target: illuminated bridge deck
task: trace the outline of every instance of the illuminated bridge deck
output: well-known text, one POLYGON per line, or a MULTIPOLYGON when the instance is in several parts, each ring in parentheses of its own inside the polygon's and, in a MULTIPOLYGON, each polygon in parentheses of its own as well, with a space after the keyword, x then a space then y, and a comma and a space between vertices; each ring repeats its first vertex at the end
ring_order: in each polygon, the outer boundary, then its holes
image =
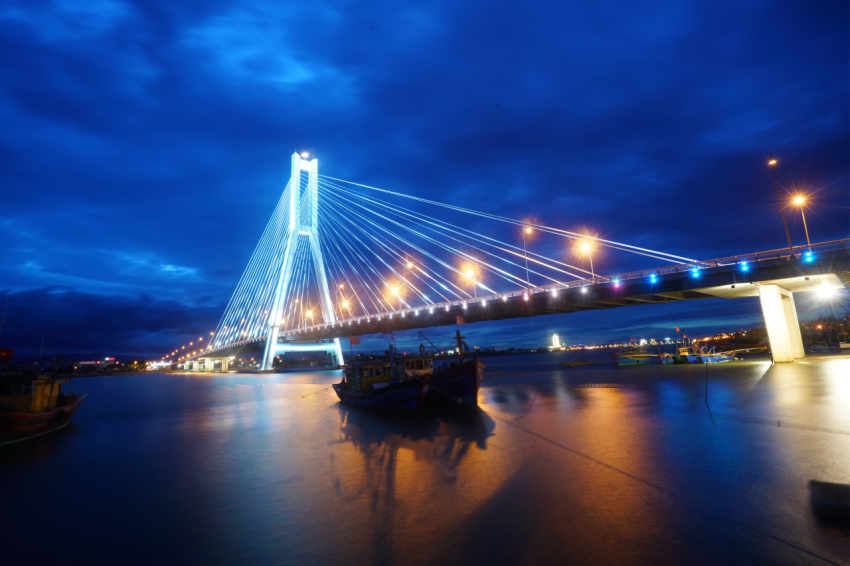
MULTIPOLYGON (((354 317, 336 322, 282 331, 282 340, 290 342, 326 340, 354 335, 376 334, 454 324, 460 316, 467 323, 546 315, 713 298, 737 298, 758 296, 758 285, 775 284, 793 292, 815 291, 822 287, 833 289, 847 286, 850 281, 850 239, 814 244, 810 253, 805 246, 794 248, 793 255, 789 249, 769 251, 582 280, 573 281, 520 290, 354 317)), ((263 335, 206 351, 197 357, 225 356, 261 348, 267 336, 263 335)))

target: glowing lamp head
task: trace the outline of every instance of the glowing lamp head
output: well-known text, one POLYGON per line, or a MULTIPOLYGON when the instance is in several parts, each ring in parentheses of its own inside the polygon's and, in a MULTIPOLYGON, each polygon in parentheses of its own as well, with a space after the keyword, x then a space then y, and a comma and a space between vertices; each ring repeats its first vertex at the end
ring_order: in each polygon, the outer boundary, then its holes
POLYGON ((394 287, 390 289, 393 295, 397 295, 399 294, 399 290, 398 287, 394 287))
POLYGON ((770 164, 768 165, 774 166, 777 162, 777 160, 773 159, 771 159, 768 163, 770 164))
POLYGON ((586 287, 582 287, 581 289, 581 293, 585 294, 587 293, 587 289, 586 287))
POLYGON ((615 279, 613 282, 615 287, 619 287, 619 280, 615 279))
POLYGON ((657 281, 657 279, 656 275, 651 275, 651 277, 650 278, 653 283, 657 281))
POLYGON ((530 227, 526 227, 524 230, 526 234, 528 234, 532 233, 532 228, 530 227))
POLYGON ((805 203, 805 197, 801 196, 796 196, 793 200, 794 204, 799 206, 805 203))
POLYGON ((407 265, 408 268, 412 268, 413 266, 414 265, 410 262, 408 262, 407 265))
POLYGON ((347 301, 343 301, 343 307, 348 308, 349 304, 349 302, 347 301))
POLYGON ((743 262, 742 261, 741 266, 742 271, 748 271, 749 267, 747 263, 748 262, 743 262))
POLYGON ((306 151, 301 153, 301 158, 304 159, 308 159, 310 155, 308 151, 307 153, 306 151))
POLYGON ((692 271, 693 276, 695 277, 699 277, 699 274, 698 269, 694 268, 692 271))
POLYGON ((588 242, 583 242, 581 246, 581 250, 585 252, 590 252, 591 250, 591 244, 588 242))
POLYGON ((471 279, 473 278, 474 274, 473 270, 469 269, 466 272, 466 276, 471 279))

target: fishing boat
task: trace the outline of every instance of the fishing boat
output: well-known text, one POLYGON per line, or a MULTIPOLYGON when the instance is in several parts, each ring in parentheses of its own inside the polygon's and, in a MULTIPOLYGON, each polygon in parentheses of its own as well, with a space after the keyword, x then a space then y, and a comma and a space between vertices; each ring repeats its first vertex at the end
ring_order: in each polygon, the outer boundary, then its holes
POLYGON ((611 354, 617 366, 618 365, 640 365, 657 364, 662 363, 658 355, 643 352, 638 348, 634 348, 632 349, 621 352, 622 353, 615 352, 611 354))
POLYGON ((33 438, 62 429, 66 426, 86 396, 77 394, 72 391, 65 393, 62 389, 62 384, 71 383, 69 379, 45 376, 29 377, 5 377, 0 380, 0 446, 6 445, 33 438))
POLYGON ((588 365, 592 365, 596 363, 595 361, 579 360, 576 362, 565 362, 561 361, 560 364, 566 367, 574 367, 588 365))
POLYGON ((662 364, 685 363, 681 361, 677 361, 677 357, 669 353, 659 353, 658 356, 662 364))
POLYGON ((407 357, 398 356, 391 343, 386 360, 353 363, 345 367, 343 381, 332 386, 342 403, 362 408, 382 410, 419 409, 425 404, 442 403, 477 405, 477 395, 486 367, 476 354, 469 359, 463 356, 465 345, 459 331, 457 335, 459 359, 436 360, 433 356, 425 354, 407 357))

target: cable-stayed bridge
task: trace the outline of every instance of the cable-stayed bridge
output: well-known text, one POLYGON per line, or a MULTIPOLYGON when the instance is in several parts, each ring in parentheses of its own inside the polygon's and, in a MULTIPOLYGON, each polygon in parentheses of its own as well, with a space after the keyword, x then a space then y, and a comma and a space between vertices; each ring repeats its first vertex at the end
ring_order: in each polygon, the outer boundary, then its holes
POLYGON ((816 290, 830 292, 847 284, 849 240, 845 240, 702 261, 523 220, 478 211, 317 174, 319 161, 294 153, 291 162, 291 176, 207 348, 186 358, 193 368, 203 359, 208 372, 217 360, 227 370, 227 358, 235 353, 263 349, 262 369, 271 369, 274 357, 284 351, 330 351, 343 363, 341 337, 452 324, 719 297, 760 296, 775 360, 788 361, 804 356, 792 293, 816 290), (666 265, 605 276, 594 272, 593 259, 610 261, 614 255, 666 265), (398 202, 415 204, 415 210, 398 202))

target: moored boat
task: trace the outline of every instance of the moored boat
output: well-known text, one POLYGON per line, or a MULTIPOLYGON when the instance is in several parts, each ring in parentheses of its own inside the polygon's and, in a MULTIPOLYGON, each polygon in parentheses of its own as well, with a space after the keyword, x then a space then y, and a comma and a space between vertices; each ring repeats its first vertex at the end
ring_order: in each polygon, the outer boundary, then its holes
POLYGON ((62 392, 62 384, 69 383, 69 379, 46 377, 8 377, 0 379, 0 446, 25 440, 64 428, 68 423, 86 396, 77 394, 72 391, 68 393, 62 392))
POLYGON ((486 366, 476 355, 464 360, 462 338, 458 333, 460 355, 458 360, 435 360, 433 356, 425 355, 406 357, 397 356, 394 347, 390 345, 388 360, 354 363, 345 367, 343 381, 332 386, 342 403, 368 409, 390 410, 405 409, 419 409, 425 404, 446 402, 460 404, 477 405, 477 396, 486 366))
POLYGON ((663 362, 658 355, 642 352, 638 347, 621 352, 615 352, 611 354, 617 366, 618 365, 638 365, 659 364, 663 362))

